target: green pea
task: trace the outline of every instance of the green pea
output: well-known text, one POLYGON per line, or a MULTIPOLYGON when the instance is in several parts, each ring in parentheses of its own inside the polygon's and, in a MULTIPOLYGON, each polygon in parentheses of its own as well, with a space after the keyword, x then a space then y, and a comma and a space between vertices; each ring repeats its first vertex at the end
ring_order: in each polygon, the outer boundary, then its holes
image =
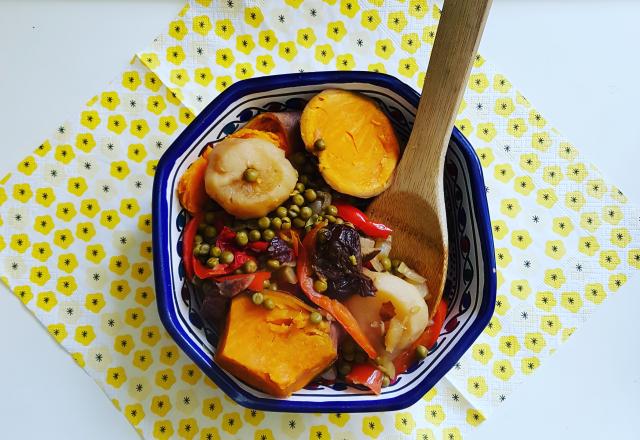
POLYGON ((304 228, 306 223, 303 219, 299 218, 294 218, 293 222, 293 226, 296 228, 304 228))
POLYGON ((299 176, 298 181, 306 185, 309 183, 309 179, 308 176, 304 175, 300 175, 302 176, 299 176))
POLYGON ((260 231, 254 229, 250 231, 248 235, 249 241, 254 242, 260 240, 261 236, 261 235, 260 231))
POLYGON ((304 198, 303 196, 299 194, 295 194, 292 198, 291 197, 292 201, 295 205, 302 206, 304 203, 304 198))
POLYGON ((248 237, 246 232, 244 231, 240 231, 236 233, 236 235, 235 240, 238 245, 243 246, 247 245, 248 241, 248 237))
POLYGON ((277 217, 282 218, 286 217, 287 215, 287 208, 283 207, 285 206, 280 206, 276 209, 276 213, 277 217))
POLYGON ((344 220, 342 218, 338 217, 336 217, 335 223, 338 224, 343 224, 344 222, 344 220))
POLYGON ((207 224, 211 225, 214 223, 215 219, 215 213, 213 212, 207 212, 205 215, 204 219, 207 224))
POLYGON ((229 264, 233 262, 235 257, 233 253, 229 251, 226 251, 222 252, 220 259, 222 263, 227 264, 229 264))
POLYGON ((336 217, 335 217, 331 215, 326 215, 325 217, 328 222, 331 223, 336 223, 336 217))
POLYGON ((200 255, 208 255, 210 251, 210 245, 205 243, 204 243, 199 246, 200 251, 200 255))
POLYGON ((308 202, 312 202, 316 200, 317 199, 317 195, 315 191, 315 190, 309 188, 304 191, 304 197, 308 202))
POLYGON ((295 190, 299 192, 299 193, 303 193, 305 190, 305 184, 298 182, 295 186, 295 190))
POLYGON ((281 228, 283 230, 290 230, 292 225, 291 224, 290 220, 289 222, 283 222, 281 228))
POLYGON ((209 268, 213 268, 217 266, 219 263, 219 259, 217 258, 212 257, 207 260, 207 265, 209 268))
POLYGON ((266 263, 267 267, 273 270, 280 268, 280 264, 279 260, 275 259, 268 259, 266 263))
POLYGON ((256 182, 258 178, 258 172, 256 169, 249 167, 244 171, 243 175, 243 179, 247 182, 256 182))
POLYGON ((342 375, 344 376, 348 375, 351 371, 351 364, 350 364, 346 362, 341 362, 338 368, 338 372, 342 375))
POLYGON ((281 227, 282 223, 282 219, 278 217, 271 219, 271 225, 274 229, 279 230, 281 227))
POLYGON ((193 251, 192 252, 194 256, 199 256, 201 253, 201 246, 202 245, 198 244, 193 247, 193 251))
POLYGON ((422 345, 418 345, 416 348, 416 354, 418 358, 422 359, 426 358, 428 353, 428 349, 426 347, 422 345))
POLYGON ((256 272, 257 268, 257 266, 256 262, 252 260, 248 260, 248 261, 244 263, 242 268, 244 273, 252 273, 256 272))
POLYGON ((338 211, 337 207, 333 205, 330 205, 325 208, 325 213, 329 215, 336 216, 337 216, 338 212, 338 211))
POLYGON ((222 250, 217 246, 212 246, 210 250, 210 255, 213 257, 220 257, 222 253, 222 250))
POLYGON ((326 149, 326 144, 325 142, 321 137, 314 142, 314 148, 319 151, 322 151, 326 149))
POLYGON ((383 256, 380 258, 380 262, 383 267, 384 270, 386 271, 390 271, 392 267, 392 263, 390 258, 387 256, 383 256))
POLYGON ((350 261, 352 265, 356 266, 358 264, 357 259, 355 255, 350 255, 349 257, 349 261, 350 261))
POLYGON ((217 235, 217 231, 215 227, 211 226, 207 226, 205 229, 204 233, 204 237, 207 238, 212 238, 216 236, 217 235))
POLYGON ((270 242, 275 236, 275 232, 271 229, 264 229, 266 230, 262 231, 262 240, 270 242))
POLYGON ((198 232, 203 233, 206 228, 208 225, 206 223, 202 222, 203 223, 199 223, 198 228, 198 232))
POLYGON ((199 244, 203 242, 203 237, 199 234, 194 237, 194 244, 199 244))
POLYGON ((314 311, 310 314, 309 319, 310 321, 315 324, 319 324, 323 319, 322 315, 319 312, 315 311, 314 311))
POLYGON ((252 302, 256 305, 260 305, 263 303, 264 299, 264 298, 263 294, 259 292, 255 292, 252 296, 252 302))
POLYGON ((327 282, 323 280, 318 279, 314 281, 313 286, 316 291, 321 293, 327 290, 328 286, 327 282))
POLYGON ((258 220, 258 227, 261 229, 266 229, 270 226, 271 222, 271 220, 267 217, 263 217, 258 220))
POLYGON ((295 219, 297 217, 298 217, 299 212, 293 211, 294 210, 289 210, 288 215, 290 218, 295 219))
POLYGON ((268 289, 270 286, 270 281, 268 279, 263 281, 263 288, 268 289))
POLYGON ((262 304, 268 310, 272 310, 275 308, 275 304, 273 300, 270 298, 265 298, 262 304))
POLYGON ((271 282, 269 288, 270 290, 274 291, 278 290, 278 286, 276 282, 271 282))
POLYGON ((305 206, 300 209, 300 217, 305 220, 310 218, 312 216, 313 212, 310 207, 305 206))
POLYGON ((385 388, 389 386, 390 384, 390 378, 386 375, 384 375, 382 379, 382 387, 385 388))

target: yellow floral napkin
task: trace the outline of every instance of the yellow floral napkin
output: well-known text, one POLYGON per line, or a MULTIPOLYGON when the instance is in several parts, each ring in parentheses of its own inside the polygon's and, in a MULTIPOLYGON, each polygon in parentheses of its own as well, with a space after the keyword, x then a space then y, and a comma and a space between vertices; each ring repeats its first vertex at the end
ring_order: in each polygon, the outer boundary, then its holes
POLYGON ((452 371, 416 404, 404 411, 373 414, 309 414, 267 413, 241 408, 229 399, 178 349, 161 325, 155 306, 151 260, 150 215, 151 186, 157 160, 180 132, 211 99, 235 81, 259 75, 314 70, 375 70, 395 75, 419 90, 436 30, 440 6, 427 1, 359 0, 231 0, 221 1, 200 0, 189 2, 149 48, 137 54, 128 70, 89 101, 80 114, 63 123, 0 182, 0 245, 3 281, 96 382, 141 435, 148 438, 255 439, 291 438, 336 439, 374 438, 461 439, 506 399, 510 392, 542 363, 607 296, 614 294, 640 264, 640 212, 566 141, 510 82, 478 55, 456 124, 475 147, 484 168, 499 270, 496 312, 488 327, 452 371))

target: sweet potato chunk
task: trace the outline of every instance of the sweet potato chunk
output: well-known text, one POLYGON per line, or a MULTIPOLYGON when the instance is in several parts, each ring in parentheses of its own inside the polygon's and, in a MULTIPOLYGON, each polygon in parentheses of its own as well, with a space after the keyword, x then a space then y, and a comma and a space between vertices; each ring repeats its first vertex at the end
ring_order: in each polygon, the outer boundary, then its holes
POLYGON ((389 186, 399 158, 399 145, 390 121, 372 100, 361 94, 339 89, 327 89, 314 96, 304 108, 301 119, 301 135, 306 148, 318 157, 320 172, 328 184, 337 191, 358 197, 368 198, 379 194, 389 186))
POLYGON ((300 122, 301 112, 267 112, 258 115, 253 118, 246 124, 244 128, 268 132, 274 134, 279 140, 279 145, 285 152, 287 156, 300 147, 302 143, 300 137, 300 122))
POLYGON ((269 142, 286 151, 282 145, 279 137, 273 133, 265 131, 255 129, 247 128, 246 126, 227 136, 229 138, 238 138, 245 139, 256 138, 265 140, 269 142))
POLYGON ((216 362, 227 371, 248 384, 266 393, 279 397, 285 397, 304 386, 329 366, 337 357, 337 349, 330 336, 330 326, 328 321, 324 320, 317 324, 312 323, 309 318, 314 309, 288 293, 277 291, 269 292, 264 296, 273 300, 276 308, 269 310, 261 305, 254 304, 250 296, 244 293, 233 298, 224 331, 215 356, 216 362))
POLYGON ((212 148, 209 146, 197 160, 193 162, 181 177, 178 183, 177 191, 179 200, 182 206, 192 214, 202 211, 209 198, 205 190, 204 178, 208 163, 207 157, 212 148))

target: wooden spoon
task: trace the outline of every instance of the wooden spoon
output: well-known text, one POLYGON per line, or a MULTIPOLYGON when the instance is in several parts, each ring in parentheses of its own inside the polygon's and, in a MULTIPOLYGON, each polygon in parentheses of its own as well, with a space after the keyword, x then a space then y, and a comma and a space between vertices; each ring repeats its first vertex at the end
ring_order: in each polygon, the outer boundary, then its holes
POLYGON ((429 291, 427 299, 430 317, 433 317, 443 292, 448 260, 448 241, 443 182, 444 161, 455 118, 469 75, 492 0, 445 0, 412 132, 398 166, 393 184, 372 202, 367 211, 372 218, 394 227, 393 251, 408 265, 426 278, 429 291))

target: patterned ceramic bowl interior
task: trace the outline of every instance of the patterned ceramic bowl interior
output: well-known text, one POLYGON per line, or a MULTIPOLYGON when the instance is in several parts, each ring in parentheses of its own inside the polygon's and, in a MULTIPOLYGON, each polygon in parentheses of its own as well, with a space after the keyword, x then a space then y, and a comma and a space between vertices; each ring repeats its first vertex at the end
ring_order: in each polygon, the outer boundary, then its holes
POLYGON ((392 121, 402 144, 407 142, 420 96, 413 89, 393 77, 369 72, 324 72, 285 75, 256 78, 234 84, 217 98, 189 125, 160 160, 156 173, 153 196, 153 232, 154 266, 159 312, 165 327, 182 349, 220 388, 241 405, 263 410, 301 412, 353 412, 389 410, 405 408, 418 400, 454 365, 488 323, 494 309, 496 284, 494 252, 481 167, 471 146, 459 131, 454 129, 446 159, 445 181, 450 251, 447 281, 444 295, 450 305, 445 324, 436 346, 425 359, 414 366, 378 396, 341 384, 326 386, 312 384, 286 399, 278 399, 260 392, 241 382, 216 365, 213 359, 217 337, 200 319, 188 288, 184 288, 184 270, 181 258, 182 231, 188 217, 176 198, 176 186, 179 178, 209 142, 219 140, 236 130, 258 113, 265 111, 301 110, 312 96, 323 89, 337 87, 364 93, 376 101, 392 121))

